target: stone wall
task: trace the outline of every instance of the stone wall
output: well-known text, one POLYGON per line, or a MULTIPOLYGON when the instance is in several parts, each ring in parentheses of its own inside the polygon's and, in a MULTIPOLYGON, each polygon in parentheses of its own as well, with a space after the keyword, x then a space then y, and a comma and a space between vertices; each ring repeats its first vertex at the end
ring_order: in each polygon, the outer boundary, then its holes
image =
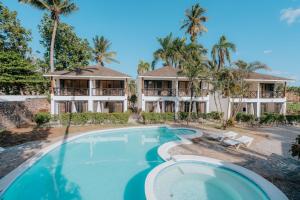
POLYGON ((49 112, 50 110, 50 104, 46 98, 38 99, 27 99, 24 101, 12 101, 0 102, 0 128, 9 128, 22 127, 26 127, 33 124, 33 117, 36 113, 41 112, 49 112))

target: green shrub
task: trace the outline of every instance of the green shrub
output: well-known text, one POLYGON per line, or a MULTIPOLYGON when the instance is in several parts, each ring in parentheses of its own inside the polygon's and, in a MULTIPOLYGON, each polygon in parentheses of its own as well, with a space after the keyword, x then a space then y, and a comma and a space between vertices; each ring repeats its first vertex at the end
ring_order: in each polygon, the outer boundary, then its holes
POLYGON ((47 123, 51 120, 51 114, 46 112, 41 112, 37 113, 34 117, 34 120, 39 127, 41 125, 47 123))
POLYGON ((299 123, 300 123, 300 115, 286 115, 286 120, 288 124, 299 123))
POLYGON ((255 116, 250 114, 243 113, 239 112, 241 113, 237 113, 236 117, 236 121, 240 122, 244 122, 247 123, 251 122, 255 120, 255 116))
POLYGON ((224 113, 212 112, 211 112, 207 114, 207 118, 209 119, 218 120, 222 119, 219 117, 223 117, 224 113))
POLYGON ((284 124, 286 121, 286 117, 284 115, 276 113, 265 113, 265 114, 261 116, 260 120, 260 124, 275 124, 273 123, 280 124, 284 124))
POLYGON ((162 123, 168 121, 174 121, 175 119, 175 113, 153 113, 153 112, 151 113, 143 112, 141 115, 143 119, 144 123, 162 123))
POLYGON ((81 125, 89 123, 94 124, 101 124, 105 123, 110 124, 123 124, 127 123, 130 115, 130 112, 120 113, 92 113, 88 112, 86 113, 65 113, 60 115, 60 122, 65 125, 70 124, 77 125, 81 125))

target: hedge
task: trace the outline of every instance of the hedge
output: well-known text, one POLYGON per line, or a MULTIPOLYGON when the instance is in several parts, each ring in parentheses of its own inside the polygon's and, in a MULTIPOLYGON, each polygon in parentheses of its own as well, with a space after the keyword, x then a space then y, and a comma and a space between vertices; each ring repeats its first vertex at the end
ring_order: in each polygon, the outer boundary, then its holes
MULTIPOLYGON (((207 119, 220 120, 220 114, 217 112, 212 112, 210 113, 191 113, 191 118, 192 120, 196 120, 201 118, 203 119, 207 119)), ((179 112, 178 115, 179 120, 187 120, 188 116, 188 112, 179 112)), ((221 114, 221 118, 223 115, 224 114, 221 114)))
POLYGON ((65 125, 70 124, 74 125, 95 124, 104 124, 102 123, 111 124, 125 124, 127 123, 130 116, 130 112, 120 113, 92 113, 89 112, 85 113, 64 113, 57 116, 53 116, 53 120, 60 121, 61 124, 65 125))
POLYGON ((146 123, 162 123, 168 121, 174 121, 175 119, 175 113, 169 113, 171 112, 165 113, 155 113, 151 112, 153 113, 142 112, 141 115, 143 119, 143 122, 146 123))
POLYGON ((255 120, 255 116, 250 114, 244 113, 240 113, 242 112, 238 113, 237 113, 236 117, 236 121, 241 122, 247 122, 245 123, 251 122, 255 120))

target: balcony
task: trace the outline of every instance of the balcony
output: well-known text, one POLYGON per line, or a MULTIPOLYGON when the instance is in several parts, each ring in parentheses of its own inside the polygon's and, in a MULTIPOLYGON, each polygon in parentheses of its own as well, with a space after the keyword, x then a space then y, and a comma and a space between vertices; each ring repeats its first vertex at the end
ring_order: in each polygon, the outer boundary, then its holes
POLYGON ((167 89, 155 88, 153 89, 143 89, 142 91, 145 96, 166 96, 164 97, 172 96, 176 96, 176 91, 175 89, 165 88, 167 89))
MULTIPOLYGON (((179 97, 190 97, 191 95, 191 91, 188 89, 179 89, 179 97)), ((196 97, 204 97, 209 95, 209 91, 207 90, 203 90, 205 89, 201 90, 199 91, 201 92, 194 93, 193 96, 196 97)))
POLYGON ((123 96, 125 95, 125 91, 124 88, 93 88, 93 96, 123 96))
POLYGON ((59 96, 89 96, 89 88, 54 88, 54 95, 59 96))
POLYGON ((260 95, 261 98, 284 98, 285 96, 284 92, 282 91, 262 91, 260 95))

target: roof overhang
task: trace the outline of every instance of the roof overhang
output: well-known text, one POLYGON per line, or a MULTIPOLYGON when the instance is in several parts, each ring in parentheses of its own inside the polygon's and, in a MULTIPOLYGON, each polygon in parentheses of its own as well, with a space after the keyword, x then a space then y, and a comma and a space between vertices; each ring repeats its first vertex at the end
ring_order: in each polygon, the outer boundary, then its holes
POLYGON ((277 79, 272 80, 260 79, 245 79, 245 81, 252 82, 293 82, 294 80, 287 79, 285 80, 277 80, 279 79, 275 80, 277 79))
POLYGON ((64 79, 69 78, 80 79, 85 78, 98 79, 96 78, 103 79, 131 79, 131 77, 127 76, 122 77, 112 76, 82 76, 66 75, 56 75, 46 74, 42 76, 47 77, 49 77, 64 78, 64 79))

